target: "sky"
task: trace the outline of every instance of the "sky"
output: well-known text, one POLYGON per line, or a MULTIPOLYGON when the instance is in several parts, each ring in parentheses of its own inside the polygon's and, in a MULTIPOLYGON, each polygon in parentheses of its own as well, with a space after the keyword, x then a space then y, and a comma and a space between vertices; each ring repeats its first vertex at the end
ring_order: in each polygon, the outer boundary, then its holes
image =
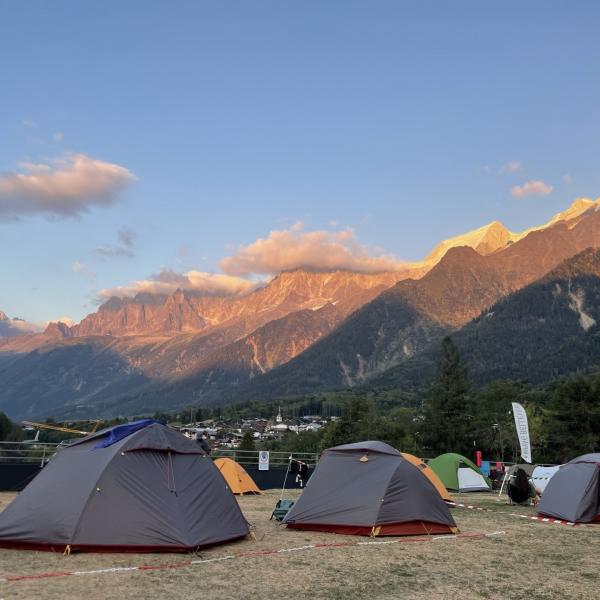
POLYGON ((580 197, 600 197, 600 46, 597 42, 600 5, 593 1, 436 2, 424 1, 178 1, 25 1, 0 4, 0 310, 36 323, 62 318, 81 319, 110 294, 188 286, 214 293, 239 293, 281 269, 302 266, 372 271, 423 258, 437 242, 498 219, 515 232, 542 223, 580 197))

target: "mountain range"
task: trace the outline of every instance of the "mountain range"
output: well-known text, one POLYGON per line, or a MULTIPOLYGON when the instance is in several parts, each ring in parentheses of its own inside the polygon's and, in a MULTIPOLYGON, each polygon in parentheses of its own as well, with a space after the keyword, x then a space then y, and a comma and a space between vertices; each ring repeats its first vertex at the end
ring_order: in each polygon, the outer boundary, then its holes
POLYGON ((0 317, 0 408, 15 418, 53 416, 134 414, 201 403, 217 403, 311 393, 357 385, 403 386, 416 373, 431 373, 441 336, 453 334, 478 382, 505 375, 539 382, 576 368, 592 367, 600 361, 595 351, 599 273, 596 248, 600 246, 600 201, 580 199, 543 226, 513 234, 498 221, 438 244, 423 261, 405 264, 400 270, 381 273, 315 272, 304 269, 280 273, 265 285, 249 293, 232 296, 208 295, 185 289, 166 295, 143 293, 132 298, 112 297, 78 324, 50 323, 43 333, 9 330, 4 313, 0 317), (491 351, 503 340, 501 356, 491 351), (561 358, 562 348, 569 348, 569 360, 561 358), (557 358, 552 361, 549 346, 554 346, 557 358))

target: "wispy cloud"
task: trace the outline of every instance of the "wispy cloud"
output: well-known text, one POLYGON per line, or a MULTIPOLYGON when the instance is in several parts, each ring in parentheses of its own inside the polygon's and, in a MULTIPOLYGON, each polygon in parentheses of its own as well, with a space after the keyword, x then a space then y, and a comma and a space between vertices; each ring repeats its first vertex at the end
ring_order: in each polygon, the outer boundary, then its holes
POLYGON ((179 289, 198 292, 209 295, 224 296, 232 296, 245 293, 257 287, 258 283, 246 279, 228 275, 203 272, 193 270, 181 273, 166 268, 146 279, 133 281, 128 285, 104 289, 99 292, 100 299, 106 299, 113 296, 124 297, 132 297, 139 293, 170 294, 179 289))
POLYGON ((92 270, 87 267, 83 262, 77 260, 72 263, 71 267, 72 271, 91 281, 94 281, 96 277, 96 273, 92 270))
POLYGON ((29 322, 18 318, 8 318, 0 310, 0 338, 5 337, 10 337, 30 333, 35 333, 41 331, 42 327, 38 324, 29 322))
POLYGON ((514 186, 511 190, 512 195, 517 198, 523 198, 531 196, 544 196, 550 194, 553 190, 553 186, 541 180, 530 180, 521 185, 514 186))
POLYGON ((30 128, 34 128, 38 126, 37 125, 32 119, 23 119, 21 122, 23 126, 30 128))
POLYGON ((500 172, 503 173, 508 173, 510 174, 518 172, 522 169, 522 163, 519 161, 510 161, 501 167, 500 172))
POLYGON ((124 257, 134 257, 135 255, 133 248, 136 236, 135 230, 124 228, 119 231, 117 235, 118 239, 118 243, 114 245, 105 245, 97 247, 93 252, 105 258, 124 257))
POLYGON ((62 132, 58 131, 53 133, 52 138, 54 142, 60 142, 64 139, 64 135, 62 132))
POLYGON ((135 179, 134 175, 125 167, 95 159, 83 154, 68 154, 47 163, 21 163, 22 172, 0 175, 0 220, 14 220, 28 215, 39 214, 56 217, 71 217, 81 215, 94 206, 110 206, 116 201, 118 194, 135 179))
POLYGON ((570 185, 573 181, 573 179, 571 175, 570 174, 566 174, 562 176, 563 183, 564 182, 570 185))
POLYGON ((321 271, 346 270, 368 273, 401 270, 407 264, 388 254, 372 254, 368 248, 357 241, 354 231, 348 229, 340 231, 304 231, 302 222, 293 225, 288 229, 271 231, 267 237, 238 248, 234 255, 221 260, 219 266, 224 273, 236 276, 247 276, 253 274, 272 274, 287 270, 302 268, 321 271))

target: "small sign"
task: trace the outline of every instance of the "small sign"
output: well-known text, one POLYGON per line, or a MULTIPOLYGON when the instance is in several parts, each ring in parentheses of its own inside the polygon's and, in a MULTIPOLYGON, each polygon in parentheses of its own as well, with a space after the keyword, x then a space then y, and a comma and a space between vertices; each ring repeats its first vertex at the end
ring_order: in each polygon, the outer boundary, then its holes
POLYGON ((259 471, 268 471, 269 469, 269 451, 260 451, 259 454, 259 458, 258 467, 259 471))

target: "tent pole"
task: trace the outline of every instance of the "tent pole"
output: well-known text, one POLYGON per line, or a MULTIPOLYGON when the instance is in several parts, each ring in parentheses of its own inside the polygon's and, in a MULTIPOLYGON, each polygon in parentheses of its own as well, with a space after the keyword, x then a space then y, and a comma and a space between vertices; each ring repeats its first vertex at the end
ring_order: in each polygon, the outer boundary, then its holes
POLYGON ((501 496, 507 479, 509 471, 507 470, 505 473, 500 490, 498 496, 500 499, 500 495, 501 496))
POLYGON ((292 458, 292 455, 290 455, 288 461, 288 465, 284 479, 283 486, 281 491, 280 500, 282 500, 288 475, 290 470, 292 458))

